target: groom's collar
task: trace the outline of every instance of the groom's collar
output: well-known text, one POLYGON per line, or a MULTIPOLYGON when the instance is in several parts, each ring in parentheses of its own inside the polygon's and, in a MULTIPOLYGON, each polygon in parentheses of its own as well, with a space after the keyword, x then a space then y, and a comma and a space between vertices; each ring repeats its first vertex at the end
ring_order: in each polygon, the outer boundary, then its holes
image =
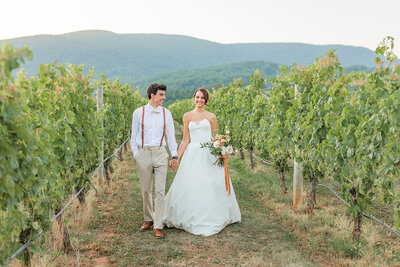
POLYGON ((147 109, 152 112, 158 113, 162 111, 162 106, 157 106, 159 107, 155 108, 148 103, 145 107, 147 109))

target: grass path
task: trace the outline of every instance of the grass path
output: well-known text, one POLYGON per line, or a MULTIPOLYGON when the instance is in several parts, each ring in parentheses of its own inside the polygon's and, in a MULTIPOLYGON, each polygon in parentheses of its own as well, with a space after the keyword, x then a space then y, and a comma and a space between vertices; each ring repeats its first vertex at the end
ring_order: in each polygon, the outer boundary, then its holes
MULTIPOLYGON (((236 158, 232 162, 231 176, 242 214, 242 222, 228 226, 219 234, 209 237, 195 236, 179 229, 165 229, 166 239, 158 240, 153 237, 150 231, 142 232, 138 230, 142 222, 142 206, 140 186, 135 164, 128 153, 124 162, 120 163, 114 175, 115 182, 99 197, 98 206, 94 208, 94 217, 86 234, 82 238, 86 243, 87 248, 85 255, 88 264, 118 266, 142 265, 171 266, 197 265, 216 266, 311 266, 298 249, 293 235, 281 227, 280 223, 263 203, 263 199, 256 195, 252 190, 247 181, 248 177, 236 170, 240 164, 236 158)), ((174 173, 169 171, 167 179, 167 190, 173 179, 174 173)))

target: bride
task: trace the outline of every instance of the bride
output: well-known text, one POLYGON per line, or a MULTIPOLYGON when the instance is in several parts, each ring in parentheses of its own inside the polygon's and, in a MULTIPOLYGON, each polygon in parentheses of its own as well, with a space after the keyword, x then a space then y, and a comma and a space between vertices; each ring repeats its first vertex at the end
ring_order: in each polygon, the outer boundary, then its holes
POLYGON ((226 191, 224 175, 224 169, 213 163, 217 160, 210 152, 209 148, 200 148, 200 144, 210 141, 217 130, 217 120, 214 114, 205 110, 204 108, 208 101, 208 94, 207 90, 203 88, 198 88, 194 94, 195 110, 186 113, 183 117, 184 129, 183 138, 178 150, 178 160, 183 155, 180 166, 168 192, 165 198, 164 217, 164 223, 169 227, 174 227, 179 228, 196 235, 210 236, 219 232, 229 224, 241 221, 241 216, 239 208, 232 185, 230 196, 226 191))

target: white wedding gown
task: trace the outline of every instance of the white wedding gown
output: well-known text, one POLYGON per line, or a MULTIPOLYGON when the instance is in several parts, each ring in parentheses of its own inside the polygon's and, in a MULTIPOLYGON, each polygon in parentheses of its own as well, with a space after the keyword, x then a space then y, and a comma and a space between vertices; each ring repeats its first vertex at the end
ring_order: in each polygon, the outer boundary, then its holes
POLYGON ((164 215, 164 223, 169 227, 179 228, 196 235, 210 236, 219 232, 229 224, 241 221, 241 215, 231 182, 231 194, 228 196, 225 185, 224 168, 214 164, 216 158, 211 154, 209 148, 200 148, 200 143, 205 143, 212 139, 210 122, 206 119, 202 119, 198 124, 189 121, 189 129, 191 142, 189 143, 183 156, 178 170, 173 182, 165 198, 164 215))

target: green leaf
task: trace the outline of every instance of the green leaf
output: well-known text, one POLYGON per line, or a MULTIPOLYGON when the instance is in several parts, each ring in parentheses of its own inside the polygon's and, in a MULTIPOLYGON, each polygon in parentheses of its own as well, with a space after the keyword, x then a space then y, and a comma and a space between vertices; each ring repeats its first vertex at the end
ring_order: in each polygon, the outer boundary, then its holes
POLYGON ((71 111, 67 111, 66 116, 66 121, 71 124, 73 124, 75 120, 75 114, 71 111))

